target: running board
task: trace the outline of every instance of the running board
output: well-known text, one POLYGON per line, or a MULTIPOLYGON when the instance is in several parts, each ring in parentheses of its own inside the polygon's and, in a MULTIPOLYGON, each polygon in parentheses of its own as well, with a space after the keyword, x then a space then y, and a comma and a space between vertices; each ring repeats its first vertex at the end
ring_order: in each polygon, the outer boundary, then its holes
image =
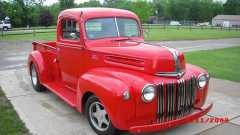
POLYGON ((45 84, 44 85, 44 86, 59 97, 66 102, 72 107, 76 107, 77 93, 74 91, 70 89, 65 87, 61 82, 49 82, 45 84))

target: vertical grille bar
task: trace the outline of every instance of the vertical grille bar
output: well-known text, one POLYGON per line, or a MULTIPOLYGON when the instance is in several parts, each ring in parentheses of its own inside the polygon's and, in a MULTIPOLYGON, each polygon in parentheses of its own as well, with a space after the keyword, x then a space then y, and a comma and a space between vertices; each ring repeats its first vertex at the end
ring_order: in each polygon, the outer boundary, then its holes
POLYGON ((167 84, 166 86, 167 90, 166 88, 167 102, 167 107, 166 114, 167 112, 166 119, 168 120, 170 113, 169 114, 170 110, 169 112, 170 108, 170 90, 169 92, 170 86, 169 88, 170 84, 167 84))
POLYGON ((162 82, 161 87, 160 95, 161 94, 160 98, 161 96, 160 100, 161 104, 160 112, 161 122, 163 120, 164 112, 164 106, 165 108, 164 104, 165 106, 164 97, 164 85, 162 82))
POLYGON ((178 81, 177 88, 178 88, 177 91, 177 118, 178 118, 180 114, 181 104, 180 105, 181 101, 181 95, 180 91, 181 87, 181 81, 178 80, 177 83, 178 81))
POLYGON ((183 105, 184 99, 184 83, 182 79, 181 81, 181 85, 180 89, 181 87, 180 91, 181 95, 180 96, 181 100, 180 107, 181 105, 180 112, 180 117, 182 117, 183 110, 184 104, 183 105))
POLYGON ((193 75, 192 80, 192 107, 193 107, 195 99, 196 91, 196 79, 193 75))
POLYGON ((184 115, 186 115, 188 110, 187 108, 188 106, 187 107, 188 94, 188 80, 186 80, 184 84, 185 84, 185 102, 184 115))
POLYGON ((160 89, 161 85, 159 85, 155 88, 157 88, 157 93, 156 91, 157 95, 157 116, 156 116, 158 124, 160 121, 160 109, 161 105, 160 98, 161 94, 160 93, 161 87, 160 89))
POLYGON ((175 105, 175 98, 174 94, 175 95, 174 91, 175 87, 175 83, 173 82, 172 82, 172 87, 171 91, 172 91, 171 99, 172 103, 171 110, 171 120, 174 119, 174 115, 175 105))
POLYGON ((190 79, 186 80, 181 79, 176 82, 171 82, 164 84, 163 82, 158 85, 157 88, 157 122, 162 122, 171 120, 179 118, 184 116, 192 111, 195 99, 196 91, 196 79, 193 75, 190 79))
POLYGON ((157 120, 158 122, 162 122, 163 121, 164 111, 164 103, 165 105, 164 98, 164 84, 162 83, 157 86, 158 101, 158 107, 157 120))

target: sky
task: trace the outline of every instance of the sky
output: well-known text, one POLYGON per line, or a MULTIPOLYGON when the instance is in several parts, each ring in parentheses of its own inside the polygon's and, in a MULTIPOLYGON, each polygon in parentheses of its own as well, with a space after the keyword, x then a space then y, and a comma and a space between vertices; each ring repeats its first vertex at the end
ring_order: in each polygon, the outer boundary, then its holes
MULTIPOLYGON (((46 5, 50 5, 57 2, 59 0, 47 0, 43 3, 46 5)), ((75 3, 81 3, 89 1, 90 0, 75 0, 75 3)), ((226 2, 226 0, 216 0, 214 1, 219 1, 226 2)), ((102 3, 104 0, 98 0, 102 3)))

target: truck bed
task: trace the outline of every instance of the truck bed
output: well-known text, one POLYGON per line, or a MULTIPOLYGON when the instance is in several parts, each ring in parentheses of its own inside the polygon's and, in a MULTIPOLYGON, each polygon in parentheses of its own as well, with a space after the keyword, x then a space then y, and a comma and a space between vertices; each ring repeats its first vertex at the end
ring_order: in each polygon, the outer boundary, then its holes
POLYGON ((76 92, 72 90, 67 87, 66 88, 64 84, 62 81, 61 76, 61 72, 59 67, 59 63, 57 57, 57 49, 55 40, 50 42, 34 42, 32 43, 33 47, 33 51, 39 52, 40 53, 42 57, 44 62, 43 61, 46 70, 45 73, 45 79, 43 79, 41 83, 47 88, 51 91, 57 95, 70 105, 70 106, 75 107, 76 103, 76 92))
POLYGON ((58 80, 61 80, 59 66, 57 58, 57 53, 56 42, 54 41, 50 41, 52 42, 34 42, 32 43, 33 47, 33 52, 38 53, 40 53, 42 59, 45 67, 47 76, 45 78, 43 83, 46 83, 58 80), (52 72, 49 72, 50 71, 52 72))

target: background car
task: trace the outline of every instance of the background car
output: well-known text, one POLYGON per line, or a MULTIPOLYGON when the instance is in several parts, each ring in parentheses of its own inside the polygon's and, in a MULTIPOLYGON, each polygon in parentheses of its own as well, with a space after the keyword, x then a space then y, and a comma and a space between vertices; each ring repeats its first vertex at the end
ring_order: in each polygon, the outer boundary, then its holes
POLYGON ((180 22, 178 21, 171 21, 169 25, 174 26, 181 26, 180 22))
POLYGON ((8 30, 11 29, 11 23, 8 21, 0 21, 0 29, 4 29, 2 30, 6 31, 8 30))

